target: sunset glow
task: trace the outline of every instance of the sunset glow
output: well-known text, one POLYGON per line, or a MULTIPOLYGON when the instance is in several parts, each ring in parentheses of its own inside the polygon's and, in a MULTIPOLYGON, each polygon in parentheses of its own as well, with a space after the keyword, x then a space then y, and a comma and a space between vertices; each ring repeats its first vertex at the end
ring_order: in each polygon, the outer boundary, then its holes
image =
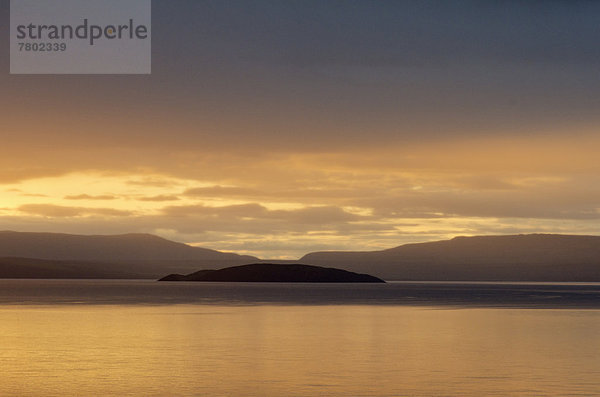
MULTIPOLYGON (((0 79, 2 115, 0 158, 0 221, 2 229, 97 234, 145 232, 196 245, 270 258, 296 258, 310 251, 336 249, 368 250, 394 247, 406 242, 434 240, 461 235, 504 234, 537 232, 595 234, 600 226, 600 147, 598 106, 597 41, 579 39, 590 23, 588 5, 560 6, 561 14, 541 16, 534 5, 520 6, 513 2, 500 12, 491 6, 473 6, 467 25, 440 20, 415 4, 388 8, 364 2, 356 14, 344 13, 326 4, 310 13, 295 14, 286 6, 267 9, 240 5, 236 10, 187 2, 182 7, 155 4, 156 30, 152 76, 17 76, 4 73, 0 79), (542 29, 565 13, 582 20, 563 40, 578 46, 553 46, 553 34, 542 29), (512 11, 531 19, 514 21, 514 31, 497 21, 484 23, 473 15, 510 15, 512 11), (196 37, 195 47, 186 47, 178 36, 196 37), (427 31, 410 24, 414 19, 425 18, 427 31), (486 42, 498 43, 502 55, 487 49, 486 42), (234 23, 230 31, 222 21, 234 23)), ((447 6, 449 16, 458 14, 447 6)))

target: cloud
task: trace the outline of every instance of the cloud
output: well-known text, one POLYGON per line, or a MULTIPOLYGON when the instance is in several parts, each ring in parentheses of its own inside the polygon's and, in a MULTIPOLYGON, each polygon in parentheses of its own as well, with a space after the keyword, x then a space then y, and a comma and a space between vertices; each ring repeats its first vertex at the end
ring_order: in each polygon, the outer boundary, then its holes
POLYGON ((96 195, 81 194, 77 195, 69 195, 64 197, 64 199, 69 200, 113 200, 117 199, 117 197, 112 195, 96 195))
MULTIPOLYGON (((29 161, 26 159, 21 158, 22 162, 14 161, 10 157, 15 156, 8 147, 11 145, 6 145, 7 152, 0 150, 0 154, 6 158, 3 162, 0 158, 0 184, 10 184, 41 177, 58 176, 66 174, 68 172, 68 168, 58 167, 54 165, 49 165, 46 167, 36 167, 34 161, 29 161)), ((21 153, 21 147, 17 150, 21 153)))
POLYGON ((123 217, 132 215, 132 211, 127 211, 108 208, 72 207, 48 204, 25 204, 18 207, 19 211, 26 214, 48 217, 64 218, 65 217, 77 217, 93 215, 113 217, 123 217))
MULTIPOLYGON (((169 230, 182 241, 213 241, 220 247, 253 242, 242 249, 283 251, 285 240, 295 253, 311 245, 361 249, 425 238, 435 239, 453 235, 525 230, 575 232, 597 230, 600 204, 598 106, 600 54, 597 16, 600 3, 586 1, 522 2, 486 2, 466 0, 459 7, 449 2, 354 2, 341 8, 336 2, 237 2, 235 8, 216 2, 157 2, 157 23, 167 27, 156 43, 153 76, 84 77, 65 80, 57 92, 55 77, 18 77, 0 73, 0 101, 3 105, 0 184, 47 196, 43 201, 13 193, 2 197, 3 214, 21 213, 10 221, 14 229, 36 227, 49 231, 108 232, 169 230), (71 187, 58 194, 53 178, 71 173, 84 175, 73 185, 90 194, 70 195, 71 187), (73 207, 63 200, 108 200, 111 191, 120 208, 73 207), (105 175, 121 177, 122 181, 95 185, 105 175), (195 46, 187 46, 181 37, 195 37, 195 46), (45 109, 32 118, 32 109, 45 109), (83 189, 88 180, 96 187, 83 189)), ((0 8, 8 18, 8 5, 0 8)))
POLYGON ((153 202, 157 202, 174 201, 180 200, 179 196, 173 195, 157 195, 155 196, 151 196, 139 197, 135 199, 139 201, 153 202))
POLYGON ((270 220, 289 223, 291 225, 305 224, 324 225, 336 223, 344 223, 354 221, 363 220, 369 218, 349 213, 342 209, 334 206, 322 206, 285 210, 270 210, 263 206, 257 203, 249 203, 247 204, 213 207, 202 205, 174 206, 165 207, 162 211, 165 215, 179 217, 193 216, 211 218, 250 220, 270 220))
MULTIPOLYGON (((325 187, 319 187, 307 186, 303 188, 297 187, 291 187, 285 190, 279 189, 274 189, 270 186, 264 186, 263 189, 240 187, 235 186, 227 187, 217 185, 217 186, 193 188, 188 189, 183 192, 183 195, 196 198, 228 198, 251 199, 261 199, 269 201, 280 201, 295 202, 293 201, 308 202, 326 199, 342 199, 354 196, 361 193, 355 189, 347 188, 325 187)), ((315 181, 316 186, 319 181, 315 181)))
POLYGON ((240 218, 248 218, 263 217, 270 212, 263 206, 255 203, 249 203, 251 204, 231 205, 229 206, 213 207, 202 205, 169 206, 162 209, 163 213, 168 216, 178 217, 199 216, 205 217, 240 218))
POLYGON ((346 223, 369 219, 369 217, 362 216, 350 213, 338 207, 332 206, 318 206, 292 210, 280 210, 270 211, 269 216, 293 224, 320 225, 344 224, 346 223))
POLYGON ((216 185, 217 186, 192 188, 185 190, 183 194, 188 196, 199 197, 236 197, 240 196, 244 197, 265 195, 265 193, 257 189, 244 188, 240 187, 227 187, 216 185))
POLYGON ((583 180, 576 181, 572 180, 540 186, 524 186, 498 190, 482 189, 449 189, 409 191, 378 197, 353 200, 353 205, 372 208, 375 218, 443 218, 466 217, 510 218, 593 220, 600 219, 600 190, 590 178, 586 187, 583 180))
POLYGON ((164 188, 171 187, 178 185, 178 181, 174 180, 174 178, 170 178, 165 176, 161 177, 153 176, 143 177, 143 178, 128 180, 126 183, 133 186, 150 187, 164 188))

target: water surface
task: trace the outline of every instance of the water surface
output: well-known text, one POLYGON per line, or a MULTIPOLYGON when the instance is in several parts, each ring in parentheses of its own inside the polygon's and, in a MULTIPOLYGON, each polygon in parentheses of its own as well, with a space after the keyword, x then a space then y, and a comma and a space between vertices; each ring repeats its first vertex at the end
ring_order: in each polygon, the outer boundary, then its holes
POLYGON ((458 396, 505 395, 597 395, 600 388, 600 310, 596 309, 599 285, 430 284, 346 285, 155 283, 146 281, 0 280, 0 395, 51 396, 109 395, 130 396, 415 396, 448 395, 458 396), (452 304, 441 304, 446 297, 452 304), (552 299, 554 304, 540 303, 552 299))

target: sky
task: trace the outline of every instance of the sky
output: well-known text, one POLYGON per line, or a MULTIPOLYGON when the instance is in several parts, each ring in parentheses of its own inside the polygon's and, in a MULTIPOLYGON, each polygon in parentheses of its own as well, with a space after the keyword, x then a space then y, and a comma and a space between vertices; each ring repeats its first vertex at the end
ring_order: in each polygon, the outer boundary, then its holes
MULTIPOLYGON (((599 234, 600 213, 600 3, 591 1, 274 1, 153 0, 152 16, 152 75, 9 75, 8 39, 0 42, 0 229, 91 234, 149 233, 198 246, 268 258, 297 258, 308 252, 322 250, 378 250, 406 243, 445 239, 460 235, 535 233, 599 234)), ((0 36, 8 36, 9 0, 0 0, 0 36)))

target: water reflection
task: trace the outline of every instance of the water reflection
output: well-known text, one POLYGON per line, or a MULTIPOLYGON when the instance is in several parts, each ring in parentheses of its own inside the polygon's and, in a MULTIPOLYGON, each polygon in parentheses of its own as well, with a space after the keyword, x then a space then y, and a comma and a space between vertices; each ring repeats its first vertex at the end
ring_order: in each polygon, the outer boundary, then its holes
POLYGON ((67 305, 25 306, 0 306, 0 372, 0 395, 66 396, 97 395, 127 395, 291 396, 494 395, 593 394, 600 390, 600 334, 600 310, 461 309, 383 305, 257 305, 247 306, 213 305, 67 305))
POLYGON ((0 280, 0 304, 36 305, 53 304, 213 304, 242 305, 279 304, 288 305, 419 305, 484 307, 563 308, 600 308, 600 283, 576 284, 558 283, 518 284, 500 283, 416 283, 362 284, 297 284, 275 283, 220 283, 166 282, 119 280, 0 280))

